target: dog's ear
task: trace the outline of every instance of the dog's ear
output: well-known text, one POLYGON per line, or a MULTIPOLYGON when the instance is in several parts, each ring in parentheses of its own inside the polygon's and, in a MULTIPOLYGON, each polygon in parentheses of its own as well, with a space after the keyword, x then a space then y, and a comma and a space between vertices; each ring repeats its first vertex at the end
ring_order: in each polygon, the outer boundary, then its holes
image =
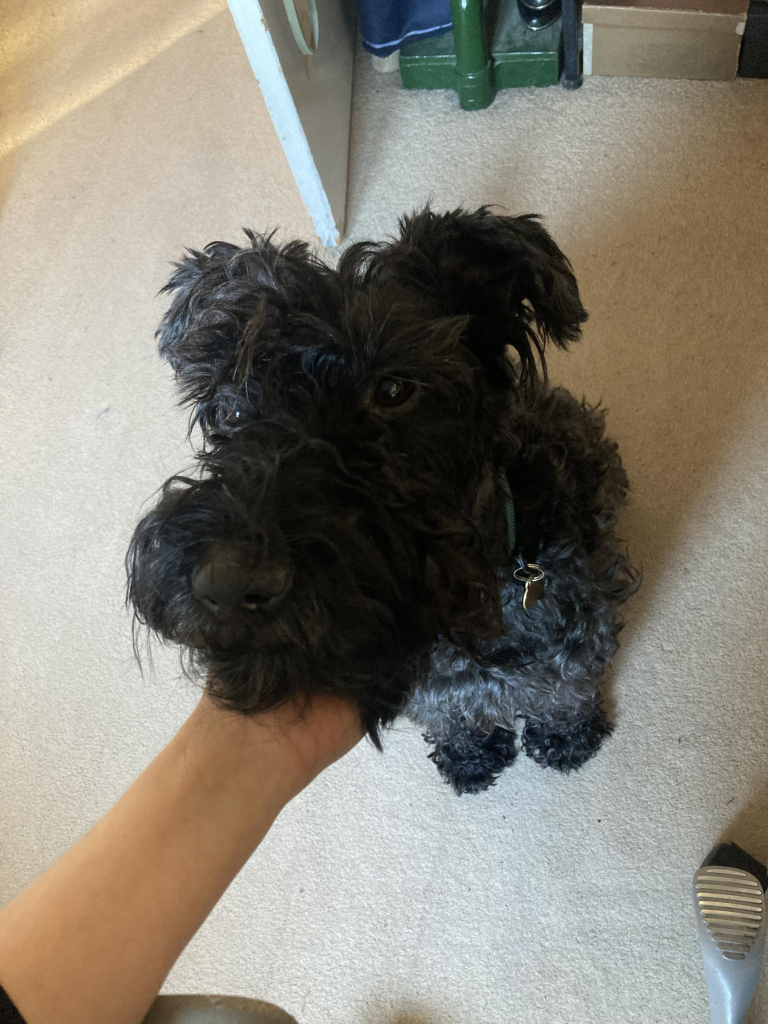
POLYGON ((370 275, 396 274, 403 285, 410 282, 439 300, 446 314, 470 316, 463 341, 493 377, 508 380, 502 369, 505 347, 511 345, 519 356, 519 373, 522 384, 535 380, 538 372, 537 357, 542 375, 546 378, 544 351, 547 341, 563 348, 580 337, 581 325, 587 318, 570 264, 535 215, 512 217, 494 215, 485 207, 473 212, 458 210, 438 215, 428 208, 400 221, 400 240, 374 254, 369 269, 370 275))
POLYGON ((303 314, 317 314, 319 306, 323 306, 326 290, 323 286, 329 270, 313 256, 306 243, 296 241, 277 247, 270 236, 258 235, 246 230, 250 245, 241 247, 222 242, 211 243, 202 252, 189 249, 162 292, 173 294, 172 302, 157 332, 160 353, 173 367, 184 403, 191 405, 191 426, 198 422, 205 433, 221 431, 226 423, 241 415, 247 406, 249 413, 258 415, 260 399, 258 384, 248 379, 259 344, 275 340, 285 333, 287 320, 303 314))

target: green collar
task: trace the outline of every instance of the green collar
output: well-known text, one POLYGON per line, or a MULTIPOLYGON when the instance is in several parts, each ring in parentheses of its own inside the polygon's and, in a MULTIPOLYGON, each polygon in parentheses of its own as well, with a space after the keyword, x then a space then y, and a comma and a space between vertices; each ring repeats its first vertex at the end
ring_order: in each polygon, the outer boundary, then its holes
POLYGON ((505 506, 507 525, 508 554, 512 554, 515 546, 516 536, 516 525, 514 505, 511 490, 506 471, 502 469, 499 474, 499 483, 505 495, 505 506))

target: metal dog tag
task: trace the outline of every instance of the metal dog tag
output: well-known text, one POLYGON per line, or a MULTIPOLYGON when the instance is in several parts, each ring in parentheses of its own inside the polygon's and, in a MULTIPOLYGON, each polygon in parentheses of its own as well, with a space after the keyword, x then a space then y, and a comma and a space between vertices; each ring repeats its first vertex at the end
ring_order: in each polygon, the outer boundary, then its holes
POLYGON ((526 611, 532 609, 543 595, 545 574, 541 567, 533 563, 527 563, 525 567, 515 570, 513 574, 518 581, 525 584, 522 602, 523 607, 526 611))
POLYGON ((529 610, 534 607, 543 594, 544 586, 543 575, 539 578, 533 577, 526 582, 523 597, 523 605, 524 609, 529 610))

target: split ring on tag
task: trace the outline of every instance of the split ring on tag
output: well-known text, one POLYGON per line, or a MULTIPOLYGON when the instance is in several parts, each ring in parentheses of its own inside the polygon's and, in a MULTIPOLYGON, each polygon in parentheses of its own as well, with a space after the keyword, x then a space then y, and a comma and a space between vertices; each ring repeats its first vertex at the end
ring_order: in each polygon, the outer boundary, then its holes
POLYGON ((544 588, 545 571, 536 563, 527 563, 514 571, 513 575, 516 580, 525 584, 522 603, 524 609, 529 610, 533 608, 542 596, 544 588))

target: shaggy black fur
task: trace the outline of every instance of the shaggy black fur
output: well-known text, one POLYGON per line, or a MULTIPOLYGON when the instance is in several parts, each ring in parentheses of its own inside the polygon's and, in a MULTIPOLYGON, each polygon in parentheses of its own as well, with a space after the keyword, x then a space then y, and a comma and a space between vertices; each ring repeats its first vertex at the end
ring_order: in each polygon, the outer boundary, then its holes
POLYGON ((432 737, 436 765, 459 793, 486 789, 514 755, 514 718, 526 718, 522 748, 538 761, 567 771, 594 753, 607 729, 600 715, 598 686, 621 629, 616 609, 639 585, 613 530, 628 487, 615 444, 604 435, 604 413, 546 385, 544 347, 574 342, 586 317, 569 263, 535 217, 502 217, 483 210, 440 214, 427 210, 403 220, 395 241, 352 245, 332 269, 299 242, 277 247, 270 236, 249 235, 246 248, 217 242, 185 256, 166 288, 174 297, 158 333, 160 353, 170 362, 201 438, 198 473, 168 481, 156 506, 138 525, 127 559, 130 594, 138 623, 190 651, 193 666, 210 673, 214 696, 225 706, 251 713, 271 708, 298 691, 330 691, 355 701, 371 738, 379 744, 379 729, 404 711, 432 737), (530 612, 521 607, 522 587, 511 575, 521 560, 540 563, 547 575, 544 596, 530 612), (514 551, 508 548, 504 474, 514 497, 518 531, 514 551))

